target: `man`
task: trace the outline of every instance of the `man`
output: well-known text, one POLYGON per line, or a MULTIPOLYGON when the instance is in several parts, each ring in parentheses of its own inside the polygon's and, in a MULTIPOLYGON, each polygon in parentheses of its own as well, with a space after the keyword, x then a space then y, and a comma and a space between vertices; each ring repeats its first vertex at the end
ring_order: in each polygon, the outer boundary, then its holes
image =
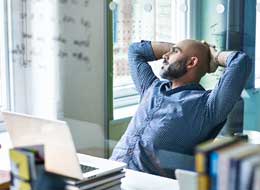
POLYGON ((133 80, 138 91, 141 97, 140 104, 126 131, 114 149, 111 159, 121 161, 127 163, 128 168, 153 174, 174 178, 174 170, 178 168, 192 170, 194 169, 194 163, 193 156, 195 146, 204 141, 216 137, 223 126, 228 115, 234 105, 239 98, 249 76, 251 69, 251 65, 246 55, 242 52, 230 51, 217 52, 214 48, 205 43, 200 42, 193 40, 185 40, 176 44, 142 41, 139 43, 133 43, 129 48, 129 63, 133 80), (218 65, 225 66, 226 70, 216 86, 212 91, 206 91, 199 83, 200 79, 208 72, 214 72, 218 65), (164 59, 160 73, 161 77, 169 81, 162 81, 157 78, 148 64, 148 61, 153 61, 162 58, 164 59))

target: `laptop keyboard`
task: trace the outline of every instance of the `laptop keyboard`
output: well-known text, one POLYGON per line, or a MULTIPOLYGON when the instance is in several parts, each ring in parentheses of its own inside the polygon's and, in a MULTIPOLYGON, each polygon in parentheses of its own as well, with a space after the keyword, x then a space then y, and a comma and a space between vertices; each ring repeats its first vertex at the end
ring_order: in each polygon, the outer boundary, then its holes
POLYGON ((80 165, 82 173, 86 173, 97 169, 97 168, 85 165, 80 165))

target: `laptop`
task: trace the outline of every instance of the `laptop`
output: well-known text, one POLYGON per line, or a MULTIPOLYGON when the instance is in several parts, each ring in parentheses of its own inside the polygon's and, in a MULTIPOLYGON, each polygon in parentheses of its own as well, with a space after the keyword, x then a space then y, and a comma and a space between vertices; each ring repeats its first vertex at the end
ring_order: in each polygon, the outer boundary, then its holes
POLYGON ((69 128, 65 121, 52 120, 35 117, 35 116, 3 111, 2 113, 13 147, 29 146, 42 144, 44 145, 45 167, 47 171, 55 173, 74 179, 84 182, 92 179, 112 173, 121 171, 127 164, 119 162, 95 157, 83 154, 77 154, 69 128))

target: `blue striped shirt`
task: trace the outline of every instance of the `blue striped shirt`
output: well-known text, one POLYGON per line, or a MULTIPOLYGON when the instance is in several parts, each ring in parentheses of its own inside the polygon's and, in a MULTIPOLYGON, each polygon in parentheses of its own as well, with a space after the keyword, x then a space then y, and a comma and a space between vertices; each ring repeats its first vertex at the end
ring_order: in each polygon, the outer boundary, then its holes
POLYGON ((200 85, 195 83, 171 89, 171 82, 158 80, 148 62, 156 60, 150 41, 141 41, 141 42, 130 45, 128 52, 129 63, 132 77, 135 85, 141 97, 140 103, 137 110, 124 134, 119 141, 113 151, 111 159, 127 163, 128 168, 157 175, 174 178, 174 170, 178 168, 192 170, 194 169, 193 155, 195 146, 204 141, 216 137, 223 126, 228 115, 239 98, 249 76, 252 66, 247 56, 241 52, 234 52, 228 57, 225 71, 216 86, 212 91, 207 91, 200 85))

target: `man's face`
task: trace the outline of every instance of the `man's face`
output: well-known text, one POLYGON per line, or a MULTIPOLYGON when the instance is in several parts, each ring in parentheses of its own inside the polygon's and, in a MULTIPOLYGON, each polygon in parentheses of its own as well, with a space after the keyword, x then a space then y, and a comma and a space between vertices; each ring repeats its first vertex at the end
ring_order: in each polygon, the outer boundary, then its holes
POLYGON ((173 46, 169 52, 163 55, 163 60, 164 58, 163 64, 160 71, 160 76, 165 79, 172 80, 177 79, 181 77, 187 73, 187 66, 186 68, 187 57, 183 55, 182 50, 181 48, 177 46, 173 46))

